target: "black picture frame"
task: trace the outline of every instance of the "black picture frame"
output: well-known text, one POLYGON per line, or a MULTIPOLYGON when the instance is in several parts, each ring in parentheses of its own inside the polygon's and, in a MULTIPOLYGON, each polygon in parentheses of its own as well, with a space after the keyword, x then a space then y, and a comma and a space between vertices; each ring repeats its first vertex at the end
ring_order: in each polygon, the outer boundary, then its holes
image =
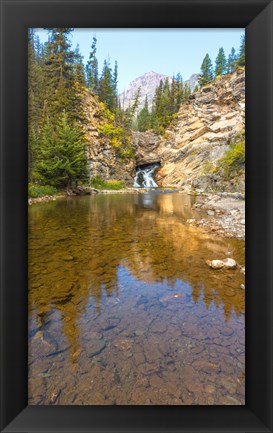
POLYGON ((57 1, 1 0, 1 230, 1 426, 1 432, 169 432, 272 432, 272 215, 272 135, 273 3, 267 0, 132 0, 99 0, 63 0, 57 1), (233 406, 27 406, 27 177, 27 27, 59 27, 175 28, 185 28, 246 27, 246 202, 246 265, 246 405, 241 407, 233 406))

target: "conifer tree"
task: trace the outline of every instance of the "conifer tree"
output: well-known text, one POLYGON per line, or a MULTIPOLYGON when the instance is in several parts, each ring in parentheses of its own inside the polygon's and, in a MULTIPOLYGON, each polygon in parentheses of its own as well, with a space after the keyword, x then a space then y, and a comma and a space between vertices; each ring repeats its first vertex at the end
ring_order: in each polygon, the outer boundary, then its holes
POLYGON ((101 101, 104 102, 107 107, 108 108, 112 111, 114 111, 116 107, 116 94, 115 90, 116 84, 113 80, 112 71, 110 67, 110 63, 108 59, 108 61, 104 60, 103 68, 99 82, 99 84, 98 95, 101 101))
POLYGON ((84 72, 83 57, 80 53, 79 46, 78 44, 75 51, 74 60, 74 67, 75 83, 80 86, 86 86, 86 81, 84 72))
POLYGON ((86 66, 86 76, 87 86, 93 91, 97 94, 99 89, 98 65, 98 61, 96 56, 96 52, 97 48, 96 49, 97 40, 95 36, 94 35, 91 47, 91 51, 89 57, 89 59, 86 66))
POLYGON ((225 54, 223 47, 221 47, 216 58, 215 65, 215 75, 216 77, 219 75, 224 75, 226 72, 227 64, 225 54))
POLYGON ((149 130, 151 126, 150 115, 148 107, 148 99, 146 95, 144 107, 143 108, 138 115, 137 120, 137 122, 138 130, 142 132, 149 130))
POLYGON ((201 67, 201 73, 198 80, 201 87, 209 83, 213 80, 214 76, 213 71, 213 67, 209 54, 206 54, 205 58, 203 60, 201 67))
POLYGON ((178 111, 180 106, 184 99, 184 88, 183 79, 180 73, 177 73, 176 77, 175 78, 175 112, 177 112, 178 111))
POLYGON ((57 187, 70 187, 76 185, 80 181, 84 181, 88 180, 88 175, 86 151, 86 145, 83 133, 78 125, 72 125, 68 118, 67 114, 63 113, 55 128, 49 118, 45 124, 41 136, 41 140, 39 152, 39 157, 35 168, 36 174, 36 178, 40 179, 43 183, 57 187))
POLYGON ((29 179, 31 180, 35 160, 38 137, 42 123, 42 117, 44 101, 44 84, 42 66, 42 62, 43 64, 41 45, 38 37, 35 37, 33 30, 29 29, 28 48, 28 167, 29 179))
POLYGON ((237 61, 236 66, 245 66, 245 34, 241 39, 241 44, 239 50, 238 60, 237 61))
POLYGON ((231 50, 231 51, 228 57, 227 66, 227 73, 233 73, 235 71, 236 67, 237 57, 236 52, 233 46, 231 50))
POLYGON ((50 34, 49 41, 46 45, 45 54, 44 76, 45 80, 45 91, 47 103, 47 113, 51 118, 54 123, 65 110, 68 116, 72 121, 79 116, 78 113, 81 100, 78 90, 75 86, 75 76, 74 72, 75 66, 75 53, 70 50, 71 43, 70 43, 69 39, 72 29, 70 28, 51 28, 49 30, 50 34))
POLYGON ((191 93, 190 87, 188 83, 185 83, 183 91, 183 102, 186 101, 191 93))
POLYGON ((197 92, 199 89, 198 85, 196 84, 194 88, 194 92, 197 92))

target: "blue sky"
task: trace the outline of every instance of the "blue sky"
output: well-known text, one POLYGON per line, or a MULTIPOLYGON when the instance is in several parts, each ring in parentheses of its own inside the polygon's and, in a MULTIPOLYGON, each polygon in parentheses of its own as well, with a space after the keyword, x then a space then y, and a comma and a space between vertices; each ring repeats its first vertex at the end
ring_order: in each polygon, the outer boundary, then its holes
MULTIPOLYGON (((153 71, 171 76, 180 72, 184 80, 188 79, 192 73, 200 73, 200 67, 204 57, 208 53, 214 63, 216 57, 220 47, 223 47, 227 57, 233 45, 237 52, 239 48, 241 37, 244 33, 244 29, 128 29, 103 29, 73 29, 71 40, 73 48, 79 43, 81 53, 84 57, 84 64, 88 60, 93 36, 96 35, 97 41, 97 56, 99 63, 99 71, 101 71, 104 59, 110 59, 111 65, 117 60, 118 64, 118 87, 120 92, 127 88, 130 81, 146 72, 153 71)), ((47 41, 48 34, 47 30, 35 29, 42 43, 47 41)))

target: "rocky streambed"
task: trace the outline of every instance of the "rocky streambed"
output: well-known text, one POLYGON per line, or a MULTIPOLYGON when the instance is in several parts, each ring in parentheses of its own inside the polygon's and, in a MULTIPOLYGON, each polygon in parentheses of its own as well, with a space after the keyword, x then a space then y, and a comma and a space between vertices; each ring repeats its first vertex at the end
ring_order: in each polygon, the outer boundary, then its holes
POLYGON ((198 195, 195 203, 192 207, 197 211, 202 212, 202 218, 187 219, 187 223, 193 226, 198 226, 203 228, 208 232, 227 238, 232 238, 245 239, 245 196, 239 193, 234 193, 218 192, 220 193, 202 194, 198 195))

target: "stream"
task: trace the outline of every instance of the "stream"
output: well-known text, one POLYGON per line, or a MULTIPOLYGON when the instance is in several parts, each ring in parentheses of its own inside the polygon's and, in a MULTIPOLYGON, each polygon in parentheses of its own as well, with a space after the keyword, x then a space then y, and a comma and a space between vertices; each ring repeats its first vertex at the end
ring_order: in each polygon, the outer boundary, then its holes
POLYGON ((245 278, 239 270, 211 270, 205 260, 224 259, 229 253, 239 264, 244 265, 245 244, 242 240, 218 238, 204 233, 199 227, 190 227, 184 223, 190 218, 200 218, 200 214, 193 210, 194 197, 176 192, 153 190, 140 194, 103 194, 68 198, 32 205, 29 209, 29 378, 28 386, 29 405, 245 405, 245 292, 240 288, 245 278))

